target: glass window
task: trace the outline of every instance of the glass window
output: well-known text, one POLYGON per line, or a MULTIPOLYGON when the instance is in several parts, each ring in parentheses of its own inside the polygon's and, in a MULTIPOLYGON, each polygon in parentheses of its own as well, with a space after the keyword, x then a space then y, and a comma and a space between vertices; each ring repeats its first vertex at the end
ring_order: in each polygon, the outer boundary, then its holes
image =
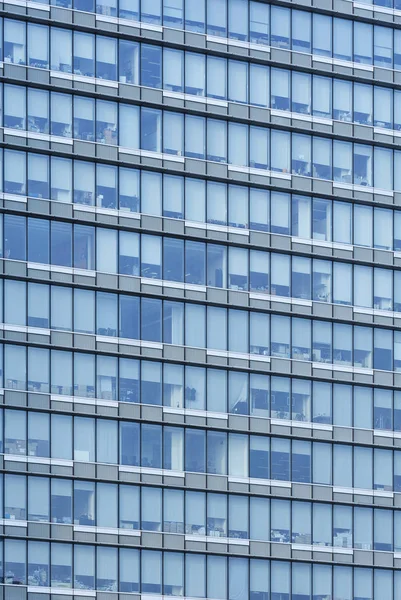
POLYGON ((130 359, 120 359, 119 364, 119 402, 139 402, 139 361, 130 359))
POLYGON ((248 101, 248 64, 239 62, 240 61, 228 60, 228 100, 236 102, 247 103, 248 101))
MULTIPOLYGON (((117 424, 115 421, 105 420, 99 420, 97 423, 97 462, 115 464, 118 462, 117 453, 117 448, 118 444, 117 439, 117 424)), ((104 370, 104 359, 98 368, 98 380, 101 376, 105 379, 107 378, 103 375, 99 375, 99 370, 101 374, 104 370)), ((114 395, 108 391, 106 394, 103 390, 103 395, 98 395, 98 397, 106 398, 114 395)), ((109 358, 109 363, 118 360, 111 357, 97 357, 100 358, 109 358)), ((114 377, 110 376, 109 378, 114 380, 114 377)))
POLYGON ((290 110, 290 72, 285 70, 272 68, 271 71, 271 107, 277 109, 286 111, 290 110))
MULTIPOLYGON (((185 157, 204 159, 206 150, 206 120, 203 118, 190 115, 185 115, 185 157)), ((194 210, 194 201, 191 207, 194 210)), ((198 186, 203 183, 205 182, 199 182, 198 186)), ((191 200, 186 199, 186 203, 191 200)), ((196 218, 192 220, 199 220, 199 218, 196 218)), ((190 214, 186 215, 191 218, 190 214)), ((203 222, 204 218, 200 220, 203 222)), ((200 205, 199 209, 201 209, 200 205)))
POLYGON ((72 161, 68 159, 51 156, 50 158, 51 172, 51 199, 60 202, 71 202, 72 180, 72 161))
POLYGON ((349 548, 353 548, 352 532, 353 534, 352 521, 352 507, 338 505, 333 507, 333 546, 338 547, 349 548))
POLYGON ((74 331, 81 333, 95 333, 95 293, 89 290, 75 289, 74 292, 74 331))
POLYGON ((74 203, 84 204, 93 206, 95 203, 95 166, 94 164, 81 161, 74 161, 74 203))
POLYGON ((304 319, 292 318, 292 358, 299 360, 304 360, 311 361, 311 325, 310 321, 304 319))
POLYGON ((270 26, 269 28, 270 15, 269 6, 259 2, 251 1, 250 4, 250 42, 268 45, 269 43, 269 34, 270 26))
POLYGON ((205 0, 200 1, 195 3, 191 0, 185 0, 185 23, 184 28, 189 31, 194 31, 200 33, 205 33, 205 0))
POLYGON ((43 69, 49 69, 49 28, 46 26, 29 23, 28 26, 28 66, 43 69))
POLYGON ((331 323, 323 322, 313 321, 313 351, 312 360, 315 362, 321 362, 332 363, 332 330, 331 323))
POLYGON ((135 549, 120 548, 119 553, 120 582, 119 583, 119 588, 121 592, 139 592, 139 567, 140 551, 135 549))
POLYGON ((384 370, 392 370, 393 366, 393 333, 392 331, 376 328, 374 331, 374 368, 384 370))
POLYGON ((22 347, 7 345, 5 348, 5 379, 6 387, 19 390, 26 390, 26 349, 22 347))
POLYGON ((185 429, 185 471, 195 472, 206 473, 206 440, 205 431, 200 431, 189 429, 185 429))
POLYGON ((375 26, 374 29, 374 62, 375 66, 389 68, 393 68, 393 31, 387 27, 375 26))
POLYGON ((290 318, 276 315, 272 315, 271 320, 271 355, 281 358, 290 358, 290 324, 291 326, 290 318))
MULTIPOLYGON (((51 70, 72 73, 72 31, 65 29, 50 27, 51 64, 50 65, 51 70)), ((64 0, 57 0, 62 2, 64 0)))
POLYGON ((70 524, 72 523, 72 481, 55 478, 51 480, 51 519, 53 523, 70 524))
POLYGON ((380 128, 393 129, 393 91, 390 89, 374 86, 374 126, 380 128))
MULTIPOLYGON (((162 51, 161 47, 145 44, 141 44, 141 85, 153 88, 161 88, 162 80, 162 51)), ((145 16, 142 11, 142 20, 146 20, 145 16)))
MULTIPOLYGON (((28 347, 28 390, 46 393, 49 393, 49 351, 45 349, 28 347)), ((46 446, 42 446, 42 450, 46 453, 46 446)), ((48 457, 48 453, 43 455, 48 457)))
POLYGON ((332 506, 318 503, 314 503, 312 511, 313 515, 313 544, 321 546, 332 546, 332 506))
POLYGON ((155 488, 144 488, 141 495, 142 505, 142 519, 141 528, 150 531, 161 531, 162 517, 162 490, 155 488))
POLYGON ((373 101, 373 89, 381 89, 372 86, 358 83, 354 83, 354 121, 363 125, 372 125, 373 101))
MULTIPOLYGON (((117 80, 117 40, 101 36, 96 36, 96 78, 105 79, 115 81, 117 80)), ((112 0, 102 0, 109 2, 112 0)))
POLYGON ((119 485, 119 527, 129 529, 139 529, 139 513, 140 491, 139 487, 130 485, 119 485))
POLYGON ((292 474, 291 479, 298 482, 307 483, 311 483, 311 443, 307 442, 294 440, 292 446, 292 474))
MULTIPOLYGON (((252 63, 250 66, 249 100, 250 104, 262 107, 269 107, 269 76, 270 72, 269 67, 252 63)), ((259 3, 252 2, 249 4, 257 4, 259 3)))
POLYGON ((11 519, 19 521, 24 521, 27 519, 26 510, 26 504, 27 500, 26 495, 26 478, 23 476, 9 475, 5 475, 4 482, 4 489, 5 493, 4 502, 4 513, 5 519, 11 519))
MULTIPOLYGON (((113 484, 96 483, 96 522, 98 526, 105 527, 112 527, 114 528, 118 526, 118 518, 117 513, 118 507, 117 490, 117 486, 113 484)), ((103 440, 103 431, 99 431, 98 434, 103 440)), ((98 456, 98 461, 101 460, 98 456)))
POLYGON ((223 0, 207 0, 207 34, 215 35, 216 36, 227 37, 227 3, 223 0))
POLYGON ((78 97, 74 97, 74 138, 95 142, 95 100, 91 98, 86 98, 76 96, 78 97))
POLYGON ((290 382, 289 378, 273 377, 271 379, 271 411, 272 417, 282 419, 290 419, 290 382))
MULTIPOLYGON (((334 140, 333 147, 333 173, 334 181, 337 181, 348 184, 353 182, 352 155, 352 143, 334 140)), ((363 175, 367 176, 368 174, 367 168, 369 163, 371 166, 371 155, 367 154, 358 154, 357 166, 359 166, 360 182, 361 185, 363 175)))
POLYGON ((333 241, 341 243, 352 244, 352 204, 345 202, 333 202, 333 241))
MULTIPOLYGON (((394 190, 393 181, 393 151, 385 148, 374 148, 374 187, 385 190, 394 190)), ((392 236, 391 235, 390 241, 391 243, 392 236)))
POLYGON ((332 18, 330 17, 314 13, 313 16, 313 49, 311 53, 330 57, 332 56, 332 18))
POLYGON ((49 522, 50 518, 50 482, 49 478, 41 477, 28 477, 28 520, 30 521, 49 522))
POLYGON ((113 273, 117 273, 117 231, 111 229, 99 228, 97 229, 96 250, 96 264, 98 272, 113 273))
POLYGON ((227 412, 227 371, 212 369, 207 369, 207 410, 215 412, 227 412))
POLYGON ((51 569, 51 585, 55 587, 63 587, 72 588, 72 545, 66 544, 52 543, 51 548, 51 560, 52 564, 51 569))
POLYGON ((353 23, 349 20, 334 18, 333 21, 333 56, 334 58, 346 61, 352 61, 353 55, 353 43, 352 37, 353 23))
POLYGON ((140 464, 139 451, 139 423, 120 422, 120 460, 121 464, 124 464, 137 466, 140 464))
POLYGON ((271 133, 271 147, 274 148, 271 159, 271 167, 272 171, 276 171, 284 173, 290 173, 290 134, 287 132, 272 130, 271 133))
POLYGON ((20 86, 8 85, 4 85, 4 127, 13 129, 26 130, 26 88, 20 86))
POLYGON ((5 553, 5 583, 11 584, 24 585, 26 584, 26 542, 22 540, 9 540, 11 539, 5 541, 4 547, 5 553))
MULTIPOLYGON (((7 150, 4 153, 4 192, 11 194, 22 195, 26 195, 26 154, 22 152, 7 150)), ((7 255, 7 240, 6 229, 5 231, 5 258, 17 258, 19 257, 7 255)), ((9 216, 10 222, 16 223, 21 221, 22 217, 17 217, 9 216)))
POLYGON ((207 124, 207 160, 226 163, 227 161, 227 124, 225 121, 212 119, 208 119, 207 124))
MULTIPOLYGON (((118 140, 117 121, 118 118, 117 113, 117 104, 115 103, 98 100, 96 104, 96 141, 99 143, 111 145, 116 145, 118 140)), ((121 142, 124 146, 124 137, 121 142)), ((134 135, 132 139, 135 139, 134 135)))
POLYGON ((326 484, 330 485, 332 482, 332 445, 324 443, 313 443, 313 482, 316 483, 326 484))
POLYGON ((292 134, 292 173, 298 175, 310 177, 311 175, 311 137, 297 134, 292 134))
POLYGON ((228 163, 243 166, 247 166, 249 161, 248 148, 248 127, 249 126, 237 123, 229 123, 228 130, 229 137, 228 144, 228 163))
POLYGON ((72 138, 72 96, 51 92, 51 135, 58 137, 72 138))
POLYGON ((293 379, 292 382, 291 394, 292 412, 292 419, 296 421, 304 421, 311 422, 311 382, 304 380, 293 379))
POLYGON ((109 592, 112 591, 117 591, 117 579, 118 565, 117 554, 118 548, 97 547, 97 577, 96 586, 97 590, 101 590, 109 592))
POLYGON ((163 531, 174 533, 184 533, 184 492, 180 490, 169 489, 164 491, 163 504, 163 531))
POLYGON ((373 245, 373 209, 370 207, 356 204, 354 207, 354 243, 361 246, 372 247, 373 245))
POLYGON ((165 111, 163 118, 163 153, 181 156, 184 154, 184 116, 177 113, 172 113, 165 111))
POLYGON ((161 460, 162 452, 161 427, 156 425, 142 425, 142 441, 141 439, 142 446, 141 454, 142 458, 142 467, 160 468, 162 467, 161 460))
POLYGON ((257 436, 250 436, 250 468, 249 473, 251 478, 252 477, 263 479, 270 479, 270 439, 268 438, 257 436))
POLYGON ((26 65, 26 26, 25 22, 16 20, 4 19, 4 62, 12 63, 20 65, 26 65))
POLYGON ((119 39, 119 82, 124 84, 126 83, 139 85, 139 43, 119 39))
POLYGON ((373 64, 373 27, 372 25, 360 22, 354 22, 354 61, 357 62, 367 64, 373 64))
POLYGON ((95 254, 94 250, 95 240, 95 231, 93 227, 88 226, 74 225, 74 267, 80 269, 94 269, 95 261, 95 254))
POLYGON ((28 156, 28 195, 34 198, 50 198, 49 189, 49 157, 30 153, 28 156))
POLYGON ((88 34, 74 31, 74 73, 90 77, 95 77, 95 63, 94 59, 95 53, 95 36, 88 34))
POLYGON ((207 472, 209 473, 222 475, 227 473, 227 434, 223 432, 211 431, 207 431, 207 472))
POLYGON ((27 321, 26 289, 26 284, 21 281, 6 280, 4 288, 5 303, 4 312, 4 318, 6 323, 16 325, 26 325, 27 321))
POLYGON ((51 350, 51 390, 53 394, 68 395, 72 395, 72 354, 68 352, 51 350))
POLYGON ((332 262, 320 260, 313 260, 313 300, 323 302, 331 303, 332 283, 332 262))
POLYGON ((311 17, 308 12, 296 10, 292 10, 292 50, 305 53, 311 53, 311 17))
MULTIPOLYGON (((227 225, 227 185, 220 183, 207 181, 207 222, 218 225, 227 225)), ((219 253, 221 256, 223 253, 223 248, 219 246, 221 249, 219 253)), ((208 252, 212 245, 208 244, 208 252)), ((216 286, 221 288, 222 285, 216 286)))
POLYGON ((228 37, 243 41, 247 41, 248 37, 248 9, 247 0, 233 0, 228 6, 228 37))
POLYGON ((352 109, 352 83, 350 82, 338 80, 334 80, 333 91, 333 115, 335 119, 342 121, 350 122, 353 120, 352 109))
POLYGON ((332 141, 328 139, 313 137, 313 167, 312 176, 318 179, 323 179, 332 180, 332 141))
MULTIPOLYGON (((276 438, 271 440, 271 478, 279 480, 290 481, 290 440, 276 438)), ((273 517, 272 522, 273 524, 273 517)))
POLYGON ((34 132, 48 134, 49 132, 49 95, 47 91, 33 89, 29 87, 28 92, 28 130, 34 132))
POLYGON ((313 115, 325 118, 332 118, 332 78, 322 77, 314 75, 313 78, 313 115))
POLYGON ((291 11, 287 8, 272 6, 271 9, 271 45, 280 48, 290 48, 290 19, 291 11))
POLYGON ((163 238, 163 279, 171 281, 183 282, 184 276, 184 243, 182 240, 163 238))
POLYGON ((118 332, 117 317, 117 304, 118 296, 115 294, 99 292, 96 296, 96 312, 97 318, 96 327, 96 331, 98 335, 110 337, 116 337, 118 332))
MULTIPOLYGON (((312 101, 311 94, 311 83, 312 79, 311 75, 294 72, 292 74, 292 96, 291 111, 304 114, 310 114, 312 101)), ((293 11, 293 14, 296 13, 303 15, 310 19, 309 15, 300 11, 293 11)))
POLYGON ((354 183, 358 185, 372 187, 372 147, 356 144, 354 144, 354 183))
POLYGON ((282 561, 271 561, 271 598, 282 598, 286 600, 289 600, 290 596, 290 586, 291 582, 290 571, 290 563, 282 561))
POLYGON ((77 588, 91 590, 95 589, 95 546, 88 546, 78 545, 74 547, 74 587, 77 588))
POLYGON ((86 462, 95 462, 95 424, 93 419, 89 418, 77 418, 74 419, 74 460, 86 462))
POLYGON ((250 497, 250 539, 257 540, 270 541, 270 501, 268 498, 256 497, 250 497))
POLYGON ((328 565, 321 565, 313 564, 313 596, 314 600, 319 600, 319 598, 330 597, 332 590, 332 567, 328 565))

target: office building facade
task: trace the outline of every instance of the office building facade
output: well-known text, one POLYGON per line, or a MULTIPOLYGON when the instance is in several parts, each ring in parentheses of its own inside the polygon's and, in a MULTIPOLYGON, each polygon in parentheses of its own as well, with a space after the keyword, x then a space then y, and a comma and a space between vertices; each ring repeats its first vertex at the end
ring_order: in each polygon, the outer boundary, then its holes
POLYGON ((66 597, 124 600, 169 597, 217 600, 401 600, 401 42, 401 0, 314 0, 265 2, 249 0, 12 0, 0 3, 0 189, 0 400, 0 531, 1 600, 61 600, 66 597))

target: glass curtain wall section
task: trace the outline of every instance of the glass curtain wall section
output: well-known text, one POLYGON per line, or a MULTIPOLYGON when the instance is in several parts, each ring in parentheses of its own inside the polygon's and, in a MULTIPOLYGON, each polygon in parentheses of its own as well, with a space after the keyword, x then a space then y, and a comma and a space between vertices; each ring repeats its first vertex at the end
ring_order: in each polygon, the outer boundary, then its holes
POLYGON ((0 542, 0 588, 5 600, 42 595, 99 597, 114 594, 217 600, 401 600, 399 573, 401 468, 400 321, 401 308, 400 109, 401 30, 396 22, 400 0, 367 0, 347 11, 334 0, 333 8, 291 7, 252 0, 26 0, 0 17, 0 128, 0 399, 0 520, 5 532, 0 542))

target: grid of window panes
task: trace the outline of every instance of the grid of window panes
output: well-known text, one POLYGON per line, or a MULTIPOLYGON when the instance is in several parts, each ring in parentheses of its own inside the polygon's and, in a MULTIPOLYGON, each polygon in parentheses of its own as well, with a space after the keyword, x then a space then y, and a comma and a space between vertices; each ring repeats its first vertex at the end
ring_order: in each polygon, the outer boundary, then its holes
POLYGON ((401 600, 401 0, 335 0, 319 7, 254 0, 11 0, 0 7, 0 600, 57 600, 68 595, 85 600, 164 600, 401 600))

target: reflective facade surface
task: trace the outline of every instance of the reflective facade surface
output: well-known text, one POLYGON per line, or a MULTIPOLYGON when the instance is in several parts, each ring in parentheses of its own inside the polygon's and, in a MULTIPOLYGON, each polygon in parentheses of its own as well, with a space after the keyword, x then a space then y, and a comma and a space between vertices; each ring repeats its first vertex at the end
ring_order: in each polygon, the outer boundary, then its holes
POLYGON ((401 600, 401 0, 272 0, 35 0, 0 0, 0 600, 164 600, 401 600))

